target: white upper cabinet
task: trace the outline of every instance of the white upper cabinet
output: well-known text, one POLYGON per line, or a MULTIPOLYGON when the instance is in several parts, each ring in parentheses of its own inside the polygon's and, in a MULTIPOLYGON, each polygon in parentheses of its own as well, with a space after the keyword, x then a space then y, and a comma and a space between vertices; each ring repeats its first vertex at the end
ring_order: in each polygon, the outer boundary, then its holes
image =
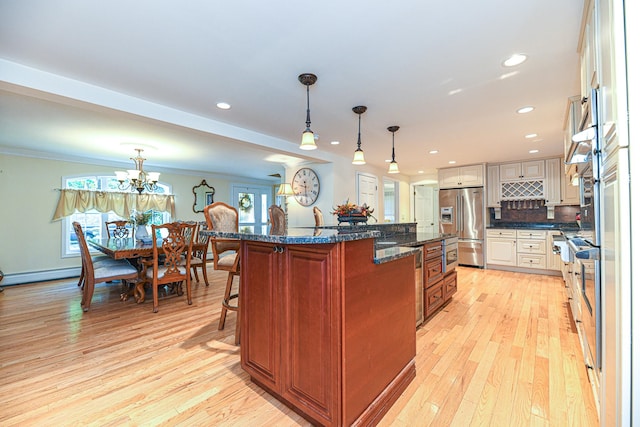
POLYGON ((438 172, 439 176, 439 188, 456 188, 480 186, 484 186, 484 168, 482 164, 472 165, 453 168, 440 169, 438 172))
POLYGON ((527 180, 544 179, 545 173, 545 164, 544 160, 537 160, 533 161, 530 161, 518 163, 508 163, 500 165, 500 181, 516 181, 527 180))
POLYGON ((500 192, 499 171, 499 165, 492 165, 487 167, 487 207, 501 207, 501 196, 500 192))
POLYGON ((545 160, 546 166, 546 186, 545 184, 546 201, 547 205, 559 205, 561 202, 561 187, 564 182, 561 178, 560 163, 560 158, 555 158, 545 160))

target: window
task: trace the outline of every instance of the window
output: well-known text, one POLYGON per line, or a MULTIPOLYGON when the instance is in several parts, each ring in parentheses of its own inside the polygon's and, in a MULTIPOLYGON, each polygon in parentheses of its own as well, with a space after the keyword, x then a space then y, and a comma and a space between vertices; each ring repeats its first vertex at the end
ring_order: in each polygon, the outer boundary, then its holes
POLYGON ((397 221, 398 193, 398 183, 394 181, 383 179, 384 191, 384 222, 390 222, 392 223, 397 221))
MULTIPOLYGON (((106 231, 104 227, 104 222, 127 218, 122 218, 112 212, 100 212, 96 210, 81 213, 77 212, 65 218, 62 222, 62 257, 79 256, 79 248, 76 235, 71 224, 75 221, 80 223, 87 238, 106 238, 106 231)), ((63 177, 63 188, 84 190, 120 191, 118 188, 118 182, 114 176, 83 176, 79 177, 63 177)), ((170 214, 166 212, 154 212, 152 216, 152 223, 159 224, 170 221, 170 214)), ((171 186, 158 183, 158 189, 155 193, 166 194, 171 192, 171 186)))

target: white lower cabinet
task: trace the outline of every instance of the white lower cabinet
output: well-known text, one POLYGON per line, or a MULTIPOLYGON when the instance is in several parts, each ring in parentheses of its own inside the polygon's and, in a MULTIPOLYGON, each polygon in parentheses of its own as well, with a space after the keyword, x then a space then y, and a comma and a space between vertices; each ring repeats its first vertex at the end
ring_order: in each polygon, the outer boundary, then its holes
POLYGON ((547 239, 547 232, 543 230, 517 230, 517 251, 518 267, 532 268, 537 269, 546 269, 547 239))
POLYGON ((543 230, 523 230, 501 229, 489 229, 487 232, 487 264, 518 267, 533 269, 548 269, 547 260, 547 253, 551 251, 548 241, 547 231, 543 230))
POLYGON ((517 239, 515 230, 501 229, 491 229, 486 232, 487 238, 487 264, 511 266, 517 266, 516 249, 517 239))

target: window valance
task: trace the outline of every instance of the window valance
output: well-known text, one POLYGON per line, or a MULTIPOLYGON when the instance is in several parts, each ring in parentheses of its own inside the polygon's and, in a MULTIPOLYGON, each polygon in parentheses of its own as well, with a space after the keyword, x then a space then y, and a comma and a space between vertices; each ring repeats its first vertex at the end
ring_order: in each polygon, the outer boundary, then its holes
POLYGON ((99 191, 68 189, 60 189, 60 197, 53 218, 54 221, 59 220, 76 212, 83 213, 94 209, 100 212, 107 212, 112 211, 123 218, 128 218, 133 210, 140 211, 145 211, 152 210, 165 212, 169 212, 172 218, 175 218, 175 206, 174 195, 170 195, 146 193, 145 194, 99 191))

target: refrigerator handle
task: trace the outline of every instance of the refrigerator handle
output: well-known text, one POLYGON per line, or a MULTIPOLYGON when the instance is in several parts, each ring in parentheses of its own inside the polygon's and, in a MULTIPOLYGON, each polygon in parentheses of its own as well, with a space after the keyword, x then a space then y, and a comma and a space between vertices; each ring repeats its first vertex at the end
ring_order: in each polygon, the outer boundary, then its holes
POLYGON ((460 223, 459 230, 460 232, 464 231, 464 223, 465 225, 464 218, 464 196, 460 196, 459 203, 459 219, 460 223))

